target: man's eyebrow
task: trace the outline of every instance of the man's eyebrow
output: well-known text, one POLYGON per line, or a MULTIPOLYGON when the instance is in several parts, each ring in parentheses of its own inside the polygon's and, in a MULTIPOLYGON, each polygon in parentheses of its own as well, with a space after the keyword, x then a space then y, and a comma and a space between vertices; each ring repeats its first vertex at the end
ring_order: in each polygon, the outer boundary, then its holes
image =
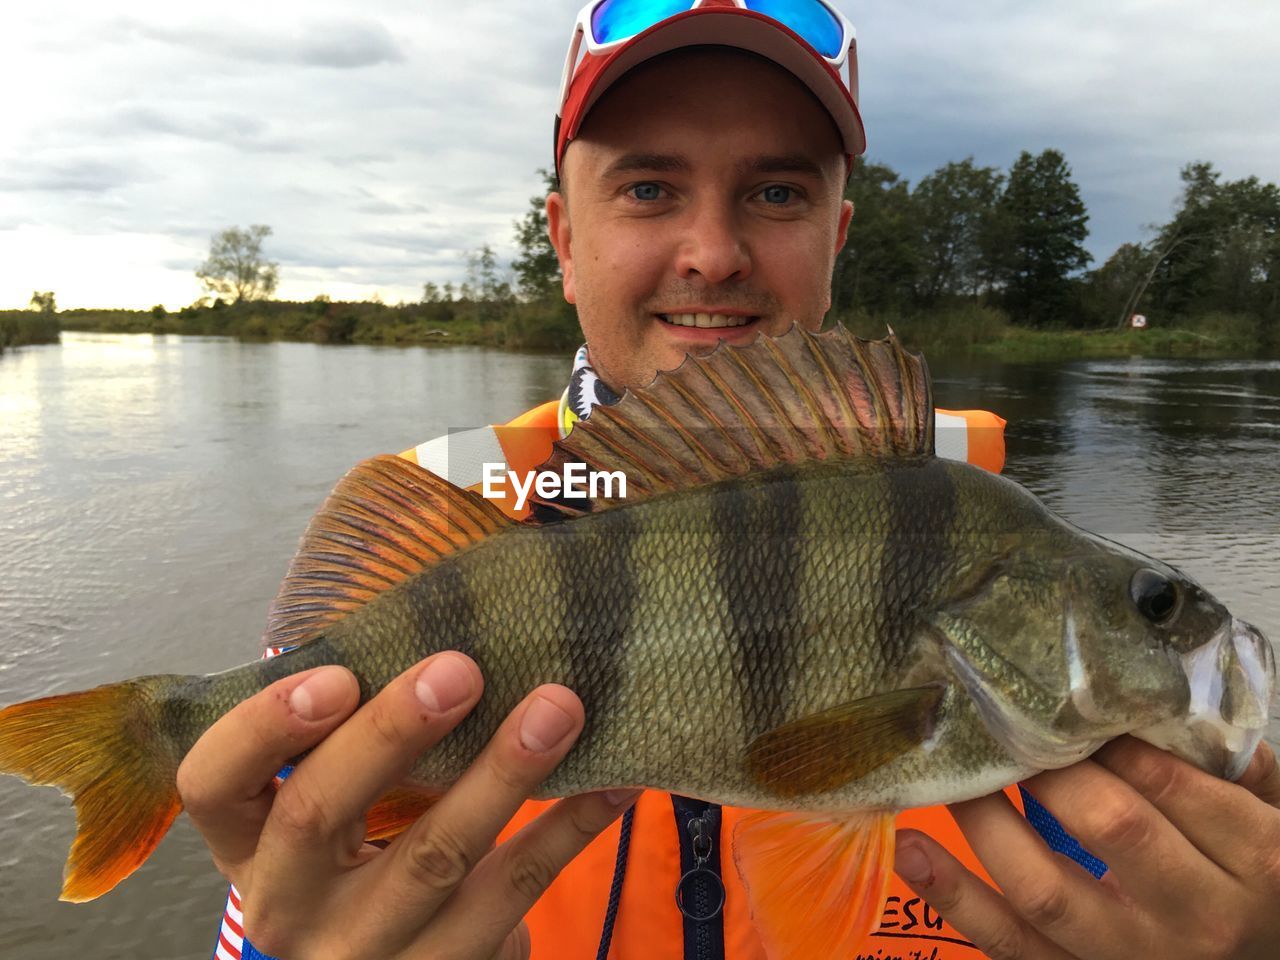
POLYGON ((801 154, 784 154, 780 155, 763 155, 745 159, 738 164, 739 173, 775 174, 790 173, 806 175, 819 179, 825 175, 822 166, 809 156, 801 154))
POLYGON ((639 172, 686 172, 691 168, 688 159, 681 155, 675 155, 637 152, 623 155, 608 166, 602 174, 602 178, 611 178, 624 173, 639 172))

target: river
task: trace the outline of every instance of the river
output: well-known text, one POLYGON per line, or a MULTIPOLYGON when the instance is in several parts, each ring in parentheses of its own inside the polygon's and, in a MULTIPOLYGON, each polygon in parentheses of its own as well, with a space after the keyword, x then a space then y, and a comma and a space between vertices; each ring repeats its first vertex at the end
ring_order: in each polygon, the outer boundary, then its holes
MULTIPOLYGON (((521 355, 482 348, 329 347, 291 343, 246 344, 234 340, 64 333, 61 345, 13 349, 0 356, 0 705, 148 673, 201 673, 223 669, 256 656, 266 611, 308 518, 339 476, 361 458, 408 447, 449 430, 502 420, 560 392, 569 371, 569 357, 521 355)), ((1008 419, 1009 473, 1064 515, 1088 528, 1180 566, 1271 637, 1280 637, 1280 361, 1169 361, 1138 359, 1018 366, 933 359, 939 405, 993 409, 1008 419)), ((72 809, 57 793, 0 777, 0 957, 13 960, 209 958, 226 889, 193 828, 182 818, 150 861, 116 891, 89 905, 57 903, 63 859, 74 832, 72 809)), ((1280 742, 1280 718, 1273 709, 1271 742, 1280 742)))

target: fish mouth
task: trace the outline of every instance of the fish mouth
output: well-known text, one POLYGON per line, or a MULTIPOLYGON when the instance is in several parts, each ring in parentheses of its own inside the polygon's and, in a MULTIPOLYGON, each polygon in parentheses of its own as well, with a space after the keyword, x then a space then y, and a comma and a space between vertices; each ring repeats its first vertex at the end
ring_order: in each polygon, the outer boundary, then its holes
POLYGON ((1242 777, 1267 728, 1276 679, 1275 653, 1268 638, 1248 622, 1233 617, 1210 641, 1182 655, 1182 665, 1187 678, 1190 696, 1187 714, 1132 733, 1133 735, 1232 782, 1242 777))

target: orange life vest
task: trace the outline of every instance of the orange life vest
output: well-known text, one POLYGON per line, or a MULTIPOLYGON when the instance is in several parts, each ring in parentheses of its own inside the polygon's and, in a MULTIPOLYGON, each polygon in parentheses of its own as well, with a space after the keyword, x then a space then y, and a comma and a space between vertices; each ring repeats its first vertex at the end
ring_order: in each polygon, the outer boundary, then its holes
MULTIPOLYGON (((678 960, 685 956, 684 921, 673 896, 681 876, 680 839, 670 794, 647 790, 636 803, 629 852, 608 957, 612 960, 678 960)), ((620 840, 620 822, 615 822, 569 864, 526 918, 532 941, 532 960, 589 960, 596 956, 607 911, 620 840)), ((565 428, 564 405, 551 400, 504 424, 449 434, 400 454, 461 486, 480 490, 485 463, 503 463, 518 474, 533 470, 544 461, 565 428)), ((878 931, 859 955, 867 960, 975 960, 983 955, 895 876, 878 931)), ((987 411, 936 411, 937 453, 999 472, 1004 466, 1004 420, 987 411)), ((725 892, 723 915, 725 960, 766 960, 749 916, 746 895, 732 862, 732 827, 747 811, 724 807, 721 814, 719 859, 725 892)), ((945 806, 902 812, 897 825, 924 831, 941 843, 976 875, 990 881, 945 806)), ((498 839, 504 842, 548 807, 549 801, 526 802, 498 839)), ((503 498, 492 498, 507 514, 521 520, 529 509, 516 510, 514 496, 502 486, 503 498)), ((1009 795, 1021 809, 1019 791, 1010 787, 1009 795)))

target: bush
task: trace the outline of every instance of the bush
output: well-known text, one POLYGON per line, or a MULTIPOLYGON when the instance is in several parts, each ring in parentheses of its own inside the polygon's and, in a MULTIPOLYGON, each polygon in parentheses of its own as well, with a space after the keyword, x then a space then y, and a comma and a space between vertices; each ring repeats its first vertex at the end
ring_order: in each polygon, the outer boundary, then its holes
POLYGON ((60 326, 58 318, 55 314, 47 312, 17 311, 0 311, 0 350, 9 347, 59 342, 60 326))

